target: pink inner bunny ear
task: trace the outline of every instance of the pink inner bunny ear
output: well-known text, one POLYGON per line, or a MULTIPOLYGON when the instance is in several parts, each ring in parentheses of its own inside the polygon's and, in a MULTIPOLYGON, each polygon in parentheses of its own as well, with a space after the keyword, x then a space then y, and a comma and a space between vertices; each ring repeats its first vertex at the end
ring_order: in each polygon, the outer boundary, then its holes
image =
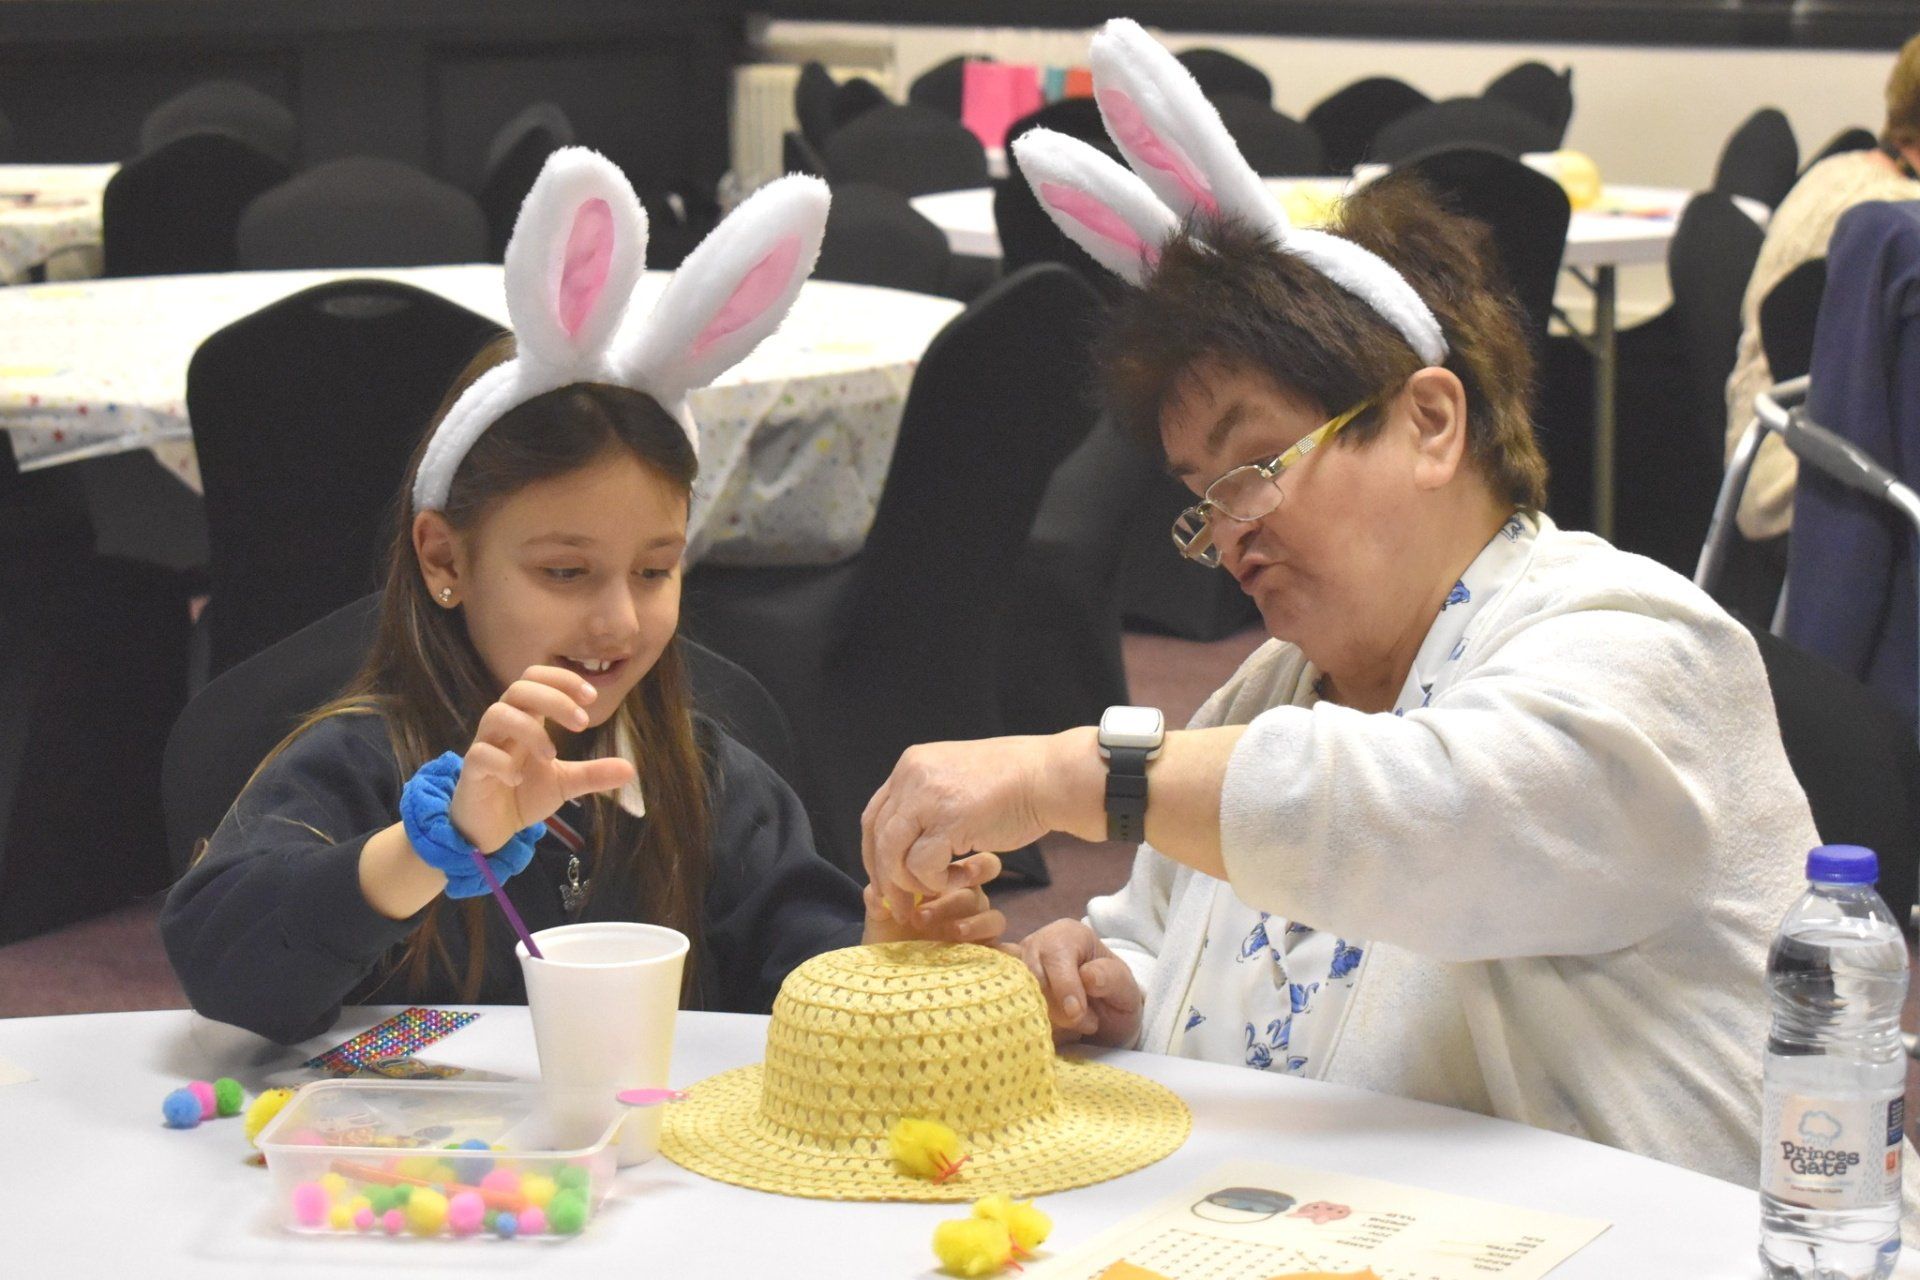
POLYGON ((1102 115, 1120 143, 1143 163, 1170 175, 1204 212, 1217 217, 1221 209, 1209 185, 1178 148, 1155 133, 1129 95, 1119 90, 1109 89, 1098 93, 1097 98, 1102 115))
POLYGON ((789 235, 782 240, 746 273, 732 294, 695 340, 690 349, 692 356, 702 356, 711 346, 756 319, 778 300, 790 281, 801 251, 801 241, 799 235, 789 235))
POLYGON ((1052 182, 1041 182, 1039 196, 1050 207, 1086 227, 1095 234, 1143 257, 1150 265, 1157 260, 1157 249, 1145 243, 1139 235, 1122 217, 1092 195, 1075 188, 1052 182))
POLYGON ((608 278, 614 247, 614 227, 611 209, 605 199, 595 198, 583 203, 576 212, 566 248, 557 300, 558 318, 568 336, 576 335, 602 294, 608 278))

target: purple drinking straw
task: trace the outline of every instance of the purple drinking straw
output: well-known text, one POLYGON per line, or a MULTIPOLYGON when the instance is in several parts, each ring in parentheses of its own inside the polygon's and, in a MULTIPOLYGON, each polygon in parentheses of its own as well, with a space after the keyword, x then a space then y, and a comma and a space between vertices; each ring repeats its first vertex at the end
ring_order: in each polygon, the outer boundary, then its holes
POLYGON ((489 864, 487 856, 474 849, 472 855, 493 896, 501 907, 506 917, 532 958, 545 959, 540 950, 489 864))

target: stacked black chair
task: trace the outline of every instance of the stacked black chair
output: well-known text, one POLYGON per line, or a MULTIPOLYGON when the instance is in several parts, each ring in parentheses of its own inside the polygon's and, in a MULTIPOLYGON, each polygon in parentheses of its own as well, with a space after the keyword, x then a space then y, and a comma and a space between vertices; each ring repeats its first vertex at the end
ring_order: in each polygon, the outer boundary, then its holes
POLYGON ((1457 148, 1428 153, 1397 170, 1419 178, 1449 208, 1488 226, 1501 268, 1527 315, 1536 352, 1543 351, 1571 214, 1568 198, 1557 182, 1505 154, 1476 148, 1457 148))
POLYGON ((864 284, 935 294, 944 291, 951 273, 952 256, 944 232, 913 208, 906 197, 891 189, 867 183, 847 183, 834 186, 824 240, 813 275, 818 279, 864 284))
POLYGON ((947 58, 916 77, 910 85, 907 99, 909 103, 935 109, 957 120, 962 119, 965 71, 967 62, 992 62, 993 58, 979 54, 963 54, 947 58))
POLYGON ((1573 111, 1572 70, 1568 68, 1557 72, 1539 61, 1524 61, 1496 77, 1483 90, 1482 97, 1506 102, 1523 110, 1539 119, 1554 131, 1554 144, 1557 148, 1563 140, 1573 111))
POLYGON ((151 110, 140 125, 138 144, 141 154, 154 151, 177 139, 194 133, 217 132, 235 138, 291 167, 298 161, 299 129, 293 112, 278 100, 249 84, 230 80, 213 80, 194 85, 151 110))
POLYGON ((782 136, 782 166, 784 172, 807 174, 825 179, 828 175, 825 161, 816 150, 799 131, 788 130, 782 136))
POLYGON ((213 597, 205 615, 214 675, 371 589, 378 580, 396 499, 412 449, 456 376, 499 328, 494 322, 429 293, 393 282, 349 279, 303 291, 229 325, 203 341, 188 370, 187 399, 207 507, 213 597))
POLYGON ((1124 163, 1106 130, 1094 99, 1081 97, 1061 99, 1013 123, 1006 132, 1008 176, 994 182, 994 213, 1004 268, 1008 273, 1040 262, 1056 262, 1070 267, 1103 292, 1115 288, 1114 276, 1062 233, 1039 203, 1020 168, 1013 143, 1031 128, 1044 127, 1088 143, 1119 163, 1124 163))
POLYGON ((1204 94, 1212 100, 1226 95, 1240 96, 1270 107, 1273 98, 1271 81, 1265 72, 1235 55, 1211 47, 1199 47, 1186 50, 1176 55, 1177 60, 1192 75, 1204 94))
POLYGON ((1809 169, 1820 162, 1833 156, 1850 152, 1876 150, 1880 142, 1873 132, 1862 127, 1855 126, 1840 131, 1806 162, 1805 168, 1809 169))
POLYGON ((833 124, 835 131, 870 111, 890 105, 891 101, 882 89, 864 77, 854 77, 839 85, 835 91, 832 107, 833 124))
POLYGON ((488 262, 501 261, 518 212, 548 156, 554 151, 573 144, 576 137, 571 123, 557 104, 537 101, 518 113, 497 131, 489 145, 476 195, 488 228, 488 262))
POLYGON ((1213 100, 1227 131, 1248 163, 1261 177, 1320 174, 1324 163, 1324 151, 1318 135, 1307 126, 1250 97, 1226 94, 1213 100))
POLYGON ((243 213, 238 230, 238 260, 243 269, 396 267, 483 262, 489 258, 488 220, 472 195, 399 161, 365 156, 344 158, 313 167, 258 197, 243 213))
POLYGON ((4 114, 0 112, 0 163, 9 162, 13 159, 17 148, 17 138, 15 126, 4 114))
POLYGON ((957 121, 933 109, 911 105, 890 105, 873 108, 832 133, 821 153, 835 182, 873 182, 909 196, 987 186, 988 177, 985 151, 977 137, 957 121))
POLYGON ((1758 200, 1770 207, 1777 207, 1797 178, 1799 149, 1788 120, 1777 108, 1767 107, 1756 111, 1730 135, 1717 162, 1710 190, 1730 196, 1742 196, 1758 200))
POLYGON ((831 76, 818 61, 810 61, 803 65, 796 83, 794 98, 795 115, 802 135, 816 150, 824 147, 835 128, 834 103, 837 87, 831 76))
POLYGON ((1560 140, 1556 129, 1523 109, 1501 100, 1481 98, 1455 98, 1425 106, 1384 126, 1374 140, 1370 158, 1388 164, 1400 163, 1438 149, 1462 146, 1476 146, 1513 156, 1556 149, 1560 140))
POLYGON ((1378 133, 1393 122, 1431 103, 1426 94, 1393 77, 1368 77, 1347 86, 1324 99, 1308 112, 1304 121, 1321 139, 1328 173, 1348 174, 1356 165, 1373 158, 1371 150, 1378 133))
POLYGON ((103 271, 109 277, 232 271, 237 264, 236 235, 243 211, 256 197, 286 180, 290 172, 285 162, 223 133, 198 133, 180 137, 124 164, 109 181, 103 195, 103 271))
POLYGON ((1080 368, 1099 302, 1092 289, 1066 268, 1041 264, 995 284, 935 337, 917 368, 878 511, 861 554, 839 565, 801 569, 696 569, 688 581, 682 621, 692 636, 753 672, 787 712, 822 799, 817 824, 822 852, 850 869, 859 867, 859 815, 908 745, 931 740, 993 736, 1005 732, 997 644, 1018 561, 1051 474, 1087 434, 1091 413, 1082 385, 1062 372, 1080 368))
MULTIPOLYGON (((380 597, 377 593, 348 602, 228 671, 199 691, 180 713, 166 739, 162 773, 166 845, 172 878, 185 873, 200 842, 210 837, 261 761, 308 713, 337 696, 361 666, 376 632, 380 597)), ((803 796, 800 765, 785 718, 764 689, 744 669, 683 638, 682 649, 694 705, 770 765, 803 796)))

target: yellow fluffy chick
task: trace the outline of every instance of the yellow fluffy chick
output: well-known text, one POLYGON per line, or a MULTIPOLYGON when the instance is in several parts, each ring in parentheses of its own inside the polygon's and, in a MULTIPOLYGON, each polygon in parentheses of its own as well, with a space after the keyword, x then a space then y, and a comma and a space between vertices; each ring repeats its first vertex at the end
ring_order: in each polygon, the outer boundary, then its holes
POLYGON ((1049 1236, 1052 1224, 1049 1216, 1035 1208, 1032 1201, 1018 1202, 1003 1193, 981 1198, 973 1207, 975 1218, 1001 1222, 1008 1230, 1014 1247, 1022 1256, 1030 1256, 1049 1236))
POLYGON ((270 1121, 279 1113, 295 1091, 289 1088, 277 1088, 264 1091, 253 1099, 246 1109, 243 1122, 245 1135, 250 1144, 255 1144, 259 1134, 270 1121))
POLYGON ((933 1238, 933 1248, 944 1269, 951 1274, 968 1278, 996 1275, 1013 1261, 1013 1242, 1005 1224, 985 1217, 944 1221, 936 1227, 933 1238))
POLYGON ((887 1136, 891 1157, 902 1171, 912 1176, 942 1182, 954 1177, 966 1161, 961 1140, 951 1128, 936 1121, 903 1118, 893 1125, 887 1136))

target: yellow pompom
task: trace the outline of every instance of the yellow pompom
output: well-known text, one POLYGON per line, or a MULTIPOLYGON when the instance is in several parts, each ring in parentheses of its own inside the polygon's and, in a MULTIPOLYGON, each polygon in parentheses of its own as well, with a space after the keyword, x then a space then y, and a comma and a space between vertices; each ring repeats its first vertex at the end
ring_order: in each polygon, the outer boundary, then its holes
POLYGON ((409 1227, 416 1235, 429 1236, 437 1234, 445 1222, 448 1210, 448 1201, 445 1196, 430 1188, 418 1187, 412 1191, 405 1207, 404 1214, 409 1227))
POLYGON ((433 1181, 439 1161, 432 1157, 424 1156, 408 1156, 400 1159, 395 1170, 401 1177, 423 1181, 433 1181))
POLYGON ((936 1227, 933 1238, 933 1249, 945 1270, 954 1275, 971 1278, 998 1274, 1013 1260, 1013 1242, 1005 1224, 991 1219, 975 1218, 944 1221, 936 1227))
POLYGON ((330 1209, 328 1215, 328 1223, 331 1229, 338 1231, 348 1231, 353 1229, 353 1214, 349 1206, 343 1203, 335 1203, 330 1209))
POLYGON ((350 1184, 344 1176, 336 1172, 331 1171, 322 1175, 319 1181, 330 1201, 339 1201, 346 1197, 350 1184))
POLYGON ((557 1190, 556 1184, 552 1178, 541 1174, 529 1174, 522 1178, 520 1189, 521 1193, 531 1205, 544 1209, 549 1205, 557 1190))
POLYGON ((363 1195, 356 1195, 347 1201, 345 1206, 349 1215, 357 1214, 360 1209, 371 1209, 371 1202, 369 1198, 363 1195))
POLYGON ((253 1099, 246 1109, 243 1121, 245 1135, 250 1144, 256 1143, 258 1135, 283 1108, 293 1095, 294 1090, 287 1088, 277 1088, 264 1091, 253 1099))
POLYGON ((1030 1254, 1048 1239, 1052 1225, 1050 1217, 1035 1207, 1032 1201, 1017 1202, 1003 1193, 983 1198, 975 1203, 973 1211, 976 1218, 998 1221, 1007 1227, 1014 1246, 1022 1254, 1030 1254))
POLYGON ((890 1154, 900 1170, 912 1176, 943 1182, 953 1177, 965 1162, 961 1140, 951 1128, 936 1121, 903 1118, 894 1124, 888 1134, 890 1154))

